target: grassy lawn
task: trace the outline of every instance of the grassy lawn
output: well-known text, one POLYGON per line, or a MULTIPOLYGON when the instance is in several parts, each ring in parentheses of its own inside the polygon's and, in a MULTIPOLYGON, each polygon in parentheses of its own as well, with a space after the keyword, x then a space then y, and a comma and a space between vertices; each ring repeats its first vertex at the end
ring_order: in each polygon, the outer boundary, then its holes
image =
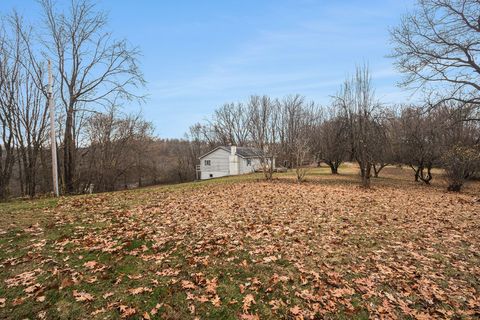
POLYGON ((391 167, 382 170, 382 177, 373 179, 371 190, 360 189, 355 167, 341 167, 341 175, 331 176, 327 168, 314 169, 309 173, 307 183, 296 184, 293 172, 278 174, 273 182, 264 182, 260 174, 102 194, 13 202, 0 205, 0 319, 118 319, 348 319, 389 318, 412 319, 449 318, 467 319, 480 317, 480 183, 470 183, 461 194, 445 193, 445 184, 438 176, 431 186, 414 183, 411 170, 391 167))

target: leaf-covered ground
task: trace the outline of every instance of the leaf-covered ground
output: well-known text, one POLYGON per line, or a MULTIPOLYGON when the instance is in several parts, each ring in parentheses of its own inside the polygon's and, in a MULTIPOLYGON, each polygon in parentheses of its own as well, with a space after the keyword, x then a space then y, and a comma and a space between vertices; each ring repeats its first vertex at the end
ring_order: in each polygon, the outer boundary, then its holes
POLYGON ((291 174, 285 174, 273 182, 259 181, 257 176, 237 177, 206 182, 97 195, 7 204, 0 207, 0 318, 17 319, 99 319, 122 318, 168 319, 338 319, 397 318, 401 319, 480 318, 480 183, 470 184, 463 194, 446 193, 442 185, 424 186, 411 182, 411 171, 387 167, 384 178, 375 179, 371 190, 360 189, 353 169, 345 169, 347 174, 336 177, 327 175, 325 169, 312 172, 307 183, 296 185, 291 174))

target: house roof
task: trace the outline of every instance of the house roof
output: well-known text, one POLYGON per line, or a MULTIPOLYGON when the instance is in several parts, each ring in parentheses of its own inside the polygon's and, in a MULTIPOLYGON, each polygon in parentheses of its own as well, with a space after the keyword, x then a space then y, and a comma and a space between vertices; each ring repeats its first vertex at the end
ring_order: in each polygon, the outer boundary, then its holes
MULTIPOLYGON (((259 158, 264 156, 264 152, 261 149, 248 147, 236 147, 236 154, 241 157, 244 158, 259 158)), ((231 153, 231 146, 219 146, 199 157, 199 159, 200 159, 206 156, 219 149, 223 149, 225 151, 229 153, 231 153)))

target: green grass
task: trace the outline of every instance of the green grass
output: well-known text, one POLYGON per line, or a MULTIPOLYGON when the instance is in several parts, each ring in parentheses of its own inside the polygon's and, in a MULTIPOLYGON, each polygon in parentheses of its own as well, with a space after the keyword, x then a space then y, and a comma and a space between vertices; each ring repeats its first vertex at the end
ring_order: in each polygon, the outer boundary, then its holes
POLYGON ((39 198, 41 199, 27 200, 16 200, 3 203, 0 206, 0 214, 13 214, 27 210, 34 210, 34 211, 46 209, 54 207, 57 203, 57 199, 53 198, 39 198))

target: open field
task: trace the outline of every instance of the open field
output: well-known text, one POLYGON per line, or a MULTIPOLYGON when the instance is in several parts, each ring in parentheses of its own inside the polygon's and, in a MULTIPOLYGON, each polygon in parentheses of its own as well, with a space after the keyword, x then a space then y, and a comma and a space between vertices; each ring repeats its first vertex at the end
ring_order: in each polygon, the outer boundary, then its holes
POLYGON ((438 175, 431 186, 413 183, 411 169, 391 168, 384 169, 383 177, 372 180, 372 190, 360 189, 355 168, 342 168, 342 176, 330 176, 326 168, 312 170, 305 184, 296 184, 292 173, 280 174, 274 182, 260 181, 261 175, 234 177, 203 182, 103 194, 2 204, 0 208, 0 318, 89 319, 131 318, 160 319, 335 319, 400 318, 409 319, 454 318, 467 319, 480 317, 480 183, 471 183, 462 194, 447 193, 438 175))

